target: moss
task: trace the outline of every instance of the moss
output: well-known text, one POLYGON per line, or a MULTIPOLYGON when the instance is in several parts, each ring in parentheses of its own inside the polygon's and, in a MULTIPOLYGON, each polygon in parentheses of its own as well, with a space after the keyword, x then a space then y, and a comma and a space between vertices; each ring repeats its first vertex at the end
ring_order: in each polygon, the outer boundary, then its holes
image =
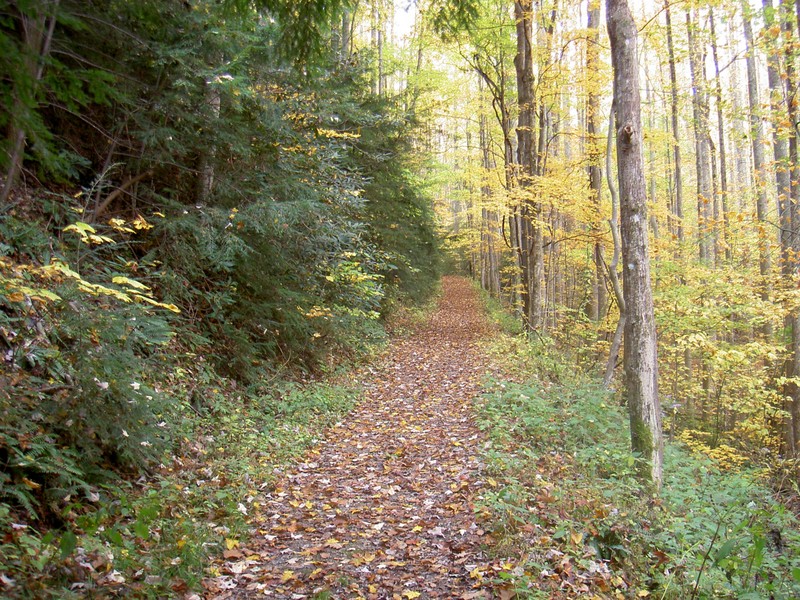
POLYGON ((652 477, 652 461, 654 450, 652 433, 644 420, 637 416, 631 415, 630 419, 632 446, 633 451, 641 454, 641 458, 638 462, 637 471, 641 480, 650 480, 652 477))

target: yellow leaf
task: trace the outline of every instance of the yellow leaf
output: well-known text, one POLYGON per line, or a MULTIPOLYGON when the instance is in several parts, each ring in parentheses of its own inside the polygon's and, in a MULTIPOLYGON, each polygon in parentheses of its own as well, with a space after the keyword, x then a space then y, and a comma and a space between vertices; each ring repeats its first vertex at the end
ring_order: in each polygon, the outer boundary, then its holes
POLYGON ((229 538, 225 538, 225 545, 228 550, 231 550, 239 546, 239 541, 234 539, 229 538))
POLYGON ((490 477, 486 479, 488 480, 487 481, 491 487, 497 487, 497 481, 490 477))
POLYGON ((282 583, 286 583, 292 579, 296 577, 294 572, 289 570, 285 570, 282 574, 281 579, 282 583))
POLYGON ((580 544, 583 538, 583 534, 578 532, 573 532, 569 535, 573 543, 577 545, 580 544))
POLYGON ((404 592, 403 592, 402 596, 407 598, 410 600, 417 598, 421 595, 419 592, 413 591, 406 591, 404 592))
POLYGON ((108 221, 109 225, 117 231, 128 233, 135 233, 134 230, 127 226, 126 222, 122 219, 117 218, 113 218, 108 221))
POLYGON ((650 592, 647 590, 640 590, 637 595, 641 598, 642 597, 646 597, 650 595, 650 592))
POLYGON ((132 223, 135 229, 140 230, 148 230, 154 227, 144 219, 141 215, 137 215, 137 217, 132 223))
POLYGON ((132 288, 143 290, 150 290, 149 286, 137 281, 124 276, 116 276, 112 278, 112 282, 119 285, 125 285, 132 288))
POLYGON ((185 539, 184 538, 180 538, 176 543, 177 548, 179 549, 183 548, 186 544, 187 543, 185 539))

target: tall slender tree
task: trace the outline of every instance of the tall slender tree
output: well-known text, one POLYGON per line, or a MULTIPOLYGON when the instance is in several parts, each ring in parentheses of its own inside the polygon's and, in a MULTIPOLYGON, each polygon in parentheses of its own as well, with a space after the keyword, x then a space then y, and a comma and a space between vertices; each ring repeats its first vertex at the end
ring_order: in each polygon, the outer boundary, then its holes
POLYGON ((529 329, 536 330, 543 323, 544 307, 543 239, 540 219, 541 205, 533 196, 533 178, 536 173, 538 158, 535 145, 536 119, 536 99, 534 93, 533 16, 533 0, 520 0, 515 3, 516 35, 517 51, 514 61, 516 72, 518 112, 516 134, 517 139, 516 159, 512 168, 519 198, 519 205, 515 212, 515 227, 517 252, 523 287, 524 318, 529 329))
POLYGON ((670 5, 669 0, 664 0, 664 9, 666 21, 666 28, 670 82, 670 109, 672 136, 672 149, 674 165, 674 196, 672 204, 672 212, 674 224, 672 228, 679 242, 683 242, 684 238, 683 207, 683 185, 681 153, 679 131, 679 114, 677 73, 671 17, 670 5))
MULTIPOLYGON (((754 177, 754 182, 756 190, 756 208, 758 224, 758 239, 759 269, 761 277, 761 298, 766 301, 769 297, 769 286, 768 277, 771 270, 770 237, 767 232, 767 216, 768 210, 766 188, 766 169, 764 153, 764 138, 758 87, 758 74, 756 68, 755 55, 750 6, 745 2, 743 6, 743 29, 746 46, 746 63, 750 129, 754 177)), ((768 337, 772 335, 772 328, 768 321, 763 327, 763 334, 768 337)))
POLYGON ((689 48, 689 58, 692 87, 692 102, 695 139, 695 155, 697 186, 698 247, 700 261, 708 264, 712 262, 713 246, 710 241, 710 232, 713 226, 712 212, 713 194, 711 172, 711 149, 709 129, 709 107, 706 89, 705 56, 701 43, 697 38, 697 17, 686 11, 686 19, 689 48))
POLYGON ((589 161, 588 172, 590 190, 595 212, 592 232, 594 239, 593 255, 595 267, 592 280, 592 295, 589 308, 589 317, 596 320, 603 318, 606 309, 607 295, 604 280, 605 261, 603 244, 600 237, 602 170, 600 165, 601 155, 597 124, 600 118, 600 89, 597 77, 599 62, 599 38, 600 0, 590 0, 589 4, 587 22, 586 71, 587 82, 586 87, 586 128, 588 157, 589 161))
MULTIPOLYGON (((725 119, 723 113, 723 101, 721 75, 716 29, 713 8, 709 8, 709 17, 712 54, 715 73, 715 82, 714 93, 717 117, 718 150, 719 158, 719 193, 718 193, 722 223, 721 245, 718 239, 715 254, 718 259, 720 252, 724 250, 725 259, 730 262, 731 254, 728 236, 729 228, 728 189, 727 147, 725 136, 725 119)), ((715 221, 719 221, 719 215, 715 212, 715 221)), ((715 208, 717 203, 715 198, 715 208)))
POLYGON ((632 448, 643 456, 641 474, 650 479, 658 489, 662 480, 663 445, 659 399, 656 334, 649 261, 646 197, 643 152, 643 139, 638 70, 637 28, 626 0, 607 0, 607 21, 614 75, 614 102, 617 118, 616 146, 619 185, 623 274, 623 290, 626 308, 624 355, 625 393, 630 417, 632 448))

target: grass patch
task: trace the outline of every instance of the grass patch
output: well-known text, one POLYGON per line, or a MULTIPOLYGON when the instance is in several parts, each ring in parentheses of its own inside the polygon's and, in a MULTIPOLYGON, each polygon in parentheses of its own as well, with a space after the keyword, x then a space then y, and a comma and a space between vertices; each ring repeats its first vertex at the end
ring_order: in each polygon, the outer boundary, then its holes
POLYGON ((490 473, 498 485, 484 497, 483 510, 490 515, 499 554, 517 556, 519 564, 512 582, 520 597, 575 597, 594 594, 600 597, 711 598, 800 598, 800 535, 797 520, 774 499, 766 482, 753 470, 724 471, 678 445, 667 445, 664 488, 660 497, 653 497, 633 478, 637 459, 630 451, 628 421, 625 410, 600 385, 574 374, 568 384, 560 385, 529 379, 524 383, 490 383, 480 408, 482 427, 489 433, 490 445, 485 454, 490 473))

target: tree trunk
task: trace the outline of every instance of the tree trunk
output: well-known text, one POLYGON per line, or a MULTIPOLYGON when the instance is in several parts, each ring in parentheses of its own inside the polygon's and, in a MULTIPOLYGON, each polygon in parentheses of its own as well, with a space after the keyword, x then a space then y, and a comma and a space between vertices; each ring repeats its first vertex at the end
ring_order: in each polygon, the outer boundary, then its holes
POLYGON ((540 220, 541 206, 530 196, 532 179, 535 172, 536 157, 534 153, 535 107, 533 65, 532 25, 533 11, 532 0, 515 1, 517 52, 514 60, 516 72, 518 110, 516 172, 516 183, 521 195, 517 219, 517 251, 523 287, 524 316, 528 330, 537 330, 542 323, 544 301, 543 278, 543 244, 540 220))
MULTIPOLYGON (((210 143, 208 147, 204 148, 199 158, 199 178, 197 201, 198 205, 206 205, 212 193, 215 175, 214 159, 216 153, 214 144, 210 143)), ((205 82, 204 94, 205 108, 208 112, 208 129, 213 131, 217 126, 221 111, 221 93, 218 80, 210 79, 205 82)))
MULTIPOLYGON (((756 190, 756 204, 758 224, 760 287, 761 300, 768 301, 770 293, 768 278, 771 268, 770 249, 771 243, 766 231, 769 226, 767 222, 767 205, 763 131, 761 123, 757 77, 750 10, 746 2, 743 6, 743 28, 747 51, 746 62, 748 89, 750 129, 753 161, 754 183, 756 190)), ((772 325, 768 323, 763 326, 763 332, 766 337, 772 337, 772 325)))
MULTIPOLYGON (((798 203, 800 199, 800 167, 798 163, 798 133, 796 125, 788 134, 790 185, 788 201, 782 204, 780 214, 782 271, 785 282, 789 284, 798 268, 798 231, 800 227, 800 220, 798 216, 798 203)), ((783 36, 782 51, 786 67, 784 80, 786 104, 786 115, 791 123, 798 124, 797 103, 797 87, 795 61, 796 29, 791 26, 791 18, 793 7, 791 1, 782 0, 780 5, 783 36)), ((800 387, 793 381, 784 386, 783 392, 787 400, 785 408, 788 415, 785 426, 786 456, 796 459, 800 453, 800 387)), ((785 375, 789 380, 800 375, 800 317, 796 308, 786 316, 784 325, 790 336, 787 346, 788 356, 785 367, 785 375)), ((800 10, 800 3, 796 8, 800 10)), ((797 16, 800 20, 800 11, 797 16)))
POLYGON ((612 381, 623 339, 626 319, 626 308, 624 296, 617 273, 621 246, 619 231, 619 195, 613 180, 612 171, 612 149, 614 122, 614 108, 613 105, 609 117, 606 159, 607 183, 611 197, 612 209, 610 223, 613 242, 613 252, 612 259, 608 267, 607 275, 612 286, 619 310, 619 319, 612 340, 604 376, 604 387, 609 388, 612 381))
MULTIPOLYGON (((496 244, 498 225, 497 212, 484 206, 482 210, 481 253, 481 284, 483 289, 488 291, 492 297, 499 297, 500 291, 499 262, 496 244)), ((497 167, 490 151, 487 119, 485 114, 481 114, 479 120, 479 132, 484 178, 488 179, 488 174, 497 167)), ((485 204, 491 201, 493 194, 487 179, 485 179, 481 189, 481 195, 485 204)), ((479 90, 482 100, 484 93, 483 79, 479 78, 479 90)))
POLYGON ((341 60, 349 59, 352 35, 352 15, 350 10, 345 9, 342 12, 341 28, 339 54, 341 60))
POLYGON ((664 0, 664 6, 666 18, 666 26, 670 80, 671 121, 673 141, 674 178, 674 192, 673 213, 674 221, 673 230, 680 245, 684 240, 683 213, 682 165, 679 138, 679 114, 676 67, 669 0, 664 0))
POLYGON ((601 320, 606 313, 608 300, 604 279, 605 262, 603 245, 600 232, 601 209, 602 170, 600 165, 601 155, 596 125, 600 115, 600 85, 597 78, 599 59, 599 38, 600 0, 590 0, 587 25, 588 30, 586 54, 587 89, 586 114, 587 152, 589 161, 588 172, 591 199, 593 203, 593 221, 591 225, 591 232, 594 239, 593 249, 594 271, 592 278, 592 294, 587 313, 591 320, 601 320))
POLYGON ((724 250, 725 260, 730 262, 732 257, 728 237, 729 231, 728 182, 727 153, 723 112, 722 91, 716 31, 713 9, 709 8, 709 14, 712 54, 715 71, 715 87, 714 91, 716 103, 718 134, 719 168, 720 186, 719 193, 722 221, 721 244, 722 248, 717 248, 715 254, 719 256, 720 250, 724 250))
POLYGON ((692 102, 695 137, 695 154, 697 182, 698 249, 700 261, 708 265, 713 262, 713 250, 711 242, 713 195, 710 164, 709 108, 706 90, 705 63, 705 53, 701 51, 691 14, 687 10, 686 19, 689 47, 690 70, 692 83, 692 102))
POLYGON ((622 260, 624 266, 623 289, 626 313, 624 354, 625 394, 630 417, 632 449, 642 456, 641 475, 650 480, 658 490, 662 480, 663 444, 658 389, 657 345, 649 263, 646 194, 643 164, 643 142, 638 72, 637 29, 626 0, 607 0, 607 21, 614 76, 614 101, 618 124, 616 144, 620 200, 622 260))

